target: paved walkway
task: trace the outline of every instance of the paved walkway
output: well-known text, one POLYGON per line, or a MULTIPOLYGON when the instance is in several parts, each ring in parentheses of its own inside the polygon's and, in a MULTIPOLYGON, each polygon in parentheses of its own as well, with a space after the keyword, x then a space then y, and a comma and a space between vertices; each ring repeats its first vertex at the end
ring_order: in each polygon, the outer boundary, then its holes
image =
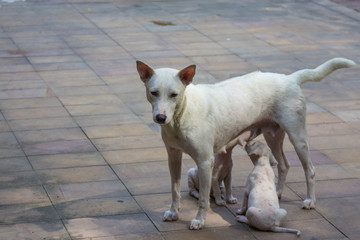
MULTIPOLYGON (((205 228, 200 231, 188 231, 189 221, 195 216, 197 202, 187 194, 186 171, 195 164, 186 155, 183 163, 181 218, 176 222, 162 222, 161 217, 170 204, 170 183, 166 155, 157 125, 152 122, 150 105, 146 100, 143 85, 135 71, 135 59, 140 59, 155 67, 173 67, 178 69, 194 63, 199 67, 194 83, 210 83, 256 70, 290 73, 301 68, 314 67, 332 57, 341 56, 360 62, 360 12, 327 0, 289 1, 216 0, 172 1, 115 0, 111 1, 73 0, 30 0, 7 3, 2 0, 0 6, 0 239, 94 239, 98 240, 133 239, 159 240, 164 239, 297 239, 293 234, 280 234, 260 232, 236 222, 234 213, 239 206, 217 207, 212 201, 205 228)), ((317 209, 309 211, 300 209, 306 190, 303 171, 291 145, 286 140, 285 147, 291 166, 281 206, 288 211, 285 226, 299 228, 302 232, 300 239, 360 239, 360 92, 359 67, 337 71, 321 83, 305 84, 303 88, 308 101, 308 126, 312 159, 317 168, 317 209)), ((233 183, 235 193, 241 203, 245 180, 252 167, 243 150, 237 148, 234 155, 233 183)))

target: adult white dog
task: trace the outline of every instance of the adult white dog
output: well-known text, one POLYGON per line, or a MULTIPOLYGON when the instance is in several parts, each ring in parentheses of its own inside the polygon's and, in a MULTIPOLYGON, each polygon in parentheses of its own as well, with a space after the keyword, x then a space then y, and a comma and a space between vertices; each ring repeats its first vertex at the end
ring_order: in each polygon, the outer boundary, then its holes
POLYGON ((266 231, 295 233, 298 237, 301 233, 298 229, 285 228, 279 226, 287 213, 285 209, 280 208, 279 201, 276 191, 275 182, 275 175, 271 167, 277 165, 277 161, 266 144, 259 142, 250 142, 246 144, 245 149, 247 152, 254 165, 254 168, 247 179, 242 206, 236 213, 242 216, 237 216, 237 221, 248 224, 260 230, 266 231))
POLYGON ((305 172, 307 187, 307 197, 302 204, 305 209, 315 208, 315 170, 309 156, 309 149, 305 123, 306 103, 300 87, 302 83, 309 81, 319 81, 335 70, 353 66, 355 62, 342 58, 334 58, 314 69, 301 70, 289 75, 271 73, 255 72, 214 84, 203 84, 195 85, 191 84, 195 73, 195 65, 188 66, 180 71, 168 68, 153 69, 141 61, 137 61, 137 69, 141 79, 145 83, 147 99, 152 104, 153 120, 161 125, 161 131, 163 140, 168 153, 168 161, 171 178, 172 202, 170 209, 164 213, 164 220, 173 221, 178 219, 178 212, 180 205, 180 185, 182 152, 189 154, 195 161, 198 167, 200 184, 199 208, 196 217, 190 222, 190 229, 200 229, 205 223, 206 213, 209 206, 209 199, 214 153, 218 152, 232 140, 247 130, 257 128, 267 128, 267 126, 279 126, 274 134, 263 133, 268 144, 279 163, 278 167, 279 175, 277 190, 280 198, 289 166, 282 149, 285 133, 287 133, 299 157, 305 172))

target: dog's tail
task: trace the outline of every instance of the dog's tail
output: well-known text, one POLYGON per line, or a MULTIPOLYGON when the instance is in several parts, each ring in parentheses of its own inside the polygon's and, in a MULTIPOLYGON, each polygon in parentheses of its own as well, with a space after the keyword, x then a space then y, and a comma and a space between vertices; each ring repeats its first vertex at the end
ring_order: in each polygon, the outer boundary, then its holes
POLYGON ((341 68, 348 68, 353 66, 356 65, 354 61, 344 58, 334 58, 327 61, 314 69, 308 69, 300 70, 291 74, 296 80, 299 85, 300 85, 308 81, 314 81, 316 82, 321 80, 327 76, 334 71, 341 68))
POLYGON ((275 226, 271 228, 271 231, 279 233, 294 233, 299 237, 301 235, 301 231, 296 229, 287 228, 275 226))

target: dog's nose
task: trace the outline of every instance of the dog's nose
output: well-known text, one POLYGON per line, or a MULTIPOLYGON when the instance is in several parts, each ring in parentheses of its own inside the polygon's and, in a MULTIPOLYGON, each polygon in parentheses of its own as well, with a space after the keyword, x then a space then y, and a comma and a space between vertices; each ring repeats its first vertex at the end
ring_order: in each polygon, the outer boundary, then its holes
POLYGON ((167 117, 166 115, 162 114, 157 114, 156 117, 156 121, 161 124, 165 123, 165 121, 167 117))

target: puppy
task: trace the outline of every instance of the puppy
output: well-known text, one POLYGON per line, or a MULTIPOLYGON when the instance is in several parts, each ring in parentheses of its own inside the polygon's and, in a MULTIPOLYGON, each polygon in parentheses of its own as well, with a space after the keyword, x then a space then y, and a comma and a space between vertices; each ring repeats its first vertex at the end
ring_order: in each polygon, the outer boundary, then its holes
POLYGON ((212 168, 214 160, 214 154, 244 132, 254 128, 265 128, 269 125, 279 126, 274 137, 268 133, 263 133, 265 138, 273 153, 279 162, 278 168, 279 174, 277 189, 279 197, 281 196, 289 166, 282 149, 285 133, 287 133, 301 161, 305 174, 307 186, 307 196, 303 203, 303 207, 307 209, 315 208, 315 169, 310 159, 308 140, 305 126, 306 102, 300 87, 304 83, 308 81, 319 81, 337 69, 350 67, 356 64, 352 60, 341 58, 334 58, 313 69, 307 69, 298 71, 289 75, 257 72, 233 78, 214 84, 205 84, 193 85, 192 81, 195 74, 195 65, 188 66, 180 71, 168 68, 153 69, 141 61, 137 61, 137 71, 146 88, 146 96, 152 106, 153 120, 161 126, 161 133, 168 155, 168 160, 171 179, 172 203, 170 209, 164 213, 164 221, 174 221, 178 219, 178 211, 180 207, 180 185, 182 152, 186 153, 192 157, 197 164, 199 179, 199 206, 197 216, 190 222, 190 229, 199 229, 204 226, 208 207, 211 184, 212 168))
MULTIPOLYGON (((231 187, 232 176, 231 178, 233 164, 232 157, 231 158, 233 148, 238 144, 242 146, 244 145, 242 137, 240 137, 233 140, 227 145, 222 148, 219 153, 215 153, 215 160, 213 169, 212 173, 211 190, 211 194, 214 198, 217 205, 221 205, 225 206, 227 204, 225 203, 236 204, 237 200, 232 194, 232 185, 231 187), (225 188, 225 191, 222 190, 225 188)), ((188 180, 189 194, 199 200, 199 184, 198 167, 188 169, 188 180)))
POLYGON ((237 214, 246 216, 237 216, 237 221, 248 224, 260 230, 265 231, 281 232, 296 233, 298 237, 300 234, 300 230, 279 227, 280 223, 287 213, 284 209, 280 208, 275 185, 275 176, 271 166, 276 166, 277 162, 270 149, 264 143, 258 142, 249 142, 245 147, 246 150, 254 165, 254 168, 247 178, 246 186, 243 201, 242 208, 238 210, 237 214))

